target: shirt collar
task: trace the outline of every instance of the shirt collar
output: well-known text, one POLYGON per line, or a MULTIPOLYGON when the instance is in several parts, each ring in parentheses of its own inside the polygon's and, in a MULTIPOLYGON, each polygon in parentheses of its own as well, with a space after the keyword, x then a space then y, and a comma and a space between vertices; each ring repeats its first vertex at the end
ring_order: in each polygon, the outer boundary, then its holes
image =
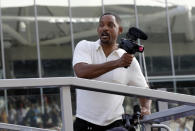
MULTIPOLYGON (((123 49, 119 48, 118 49, 113 51, 113 53, 114 53, 121 57, 124 53, 125 51, 123 49)), ((102 49, 100 42, 100 40, 99 38, 96 42, 96 51, 100 50, 101 49, 102 49)))
POLYGON ((98 51, 101 47, 100 40, 99 38, 96 42, 96 51, 98 51))

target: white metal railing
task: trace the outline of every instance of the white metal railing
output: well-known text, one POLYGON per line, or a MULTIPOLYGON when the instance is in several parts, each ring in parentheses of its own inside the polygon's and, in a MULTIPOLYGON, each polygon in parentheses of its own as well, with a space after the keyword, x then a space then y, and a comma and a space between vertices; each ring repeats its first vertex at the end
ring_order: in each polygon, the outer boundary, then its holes
POLYGON ((167 131, 171 131, 171 130, 168 126, 161 124, 152 124, 152 127, 155 128, 163 128, 169 130, 167 131))
POLYGON ((181 94, 164 91, 149 89, 142 88, 138 87, 128 86, 120 84, 117 84, 92 80, 85 79, 73 77, 56 77, 54 78, 40 78, 18 79, 8 79, 0 80, 0 89, 8 89, 35 88, 53 86, 59 86, 60 88, 61 103, 62 121, 63 128, 61 129, 64 131, 73 131, 72 107, 71 101, 71 97, 70 88, 80 88, 80 89, 96 91, 108 93, 118 94, 127 96, 131 96, 144 97, 154 100, 157 100, 169 102, 173 102, 188 105, 195 106, 195 96, 181 94))

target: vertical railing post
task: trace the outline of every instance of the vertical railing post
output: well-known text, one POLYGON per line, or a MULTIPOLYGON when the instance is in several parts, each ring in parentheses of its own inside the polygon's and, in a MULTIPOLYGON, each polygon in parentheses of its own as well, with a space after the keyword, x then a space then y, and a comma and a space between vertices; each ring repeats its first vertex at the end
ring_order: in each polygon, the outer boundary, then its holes
POLYGON ((72 106, 71 97, 70 86, 64 86, 60 88, 60 96, 61 106, 62 122, 62 131, 73 131, 73 125, 72 110, 72 106))
POLYGON ((146 123, 142 125, 145 126, 141 128, 141 131, 151 131, 151 125, 150 124, 146 124, 146 123))

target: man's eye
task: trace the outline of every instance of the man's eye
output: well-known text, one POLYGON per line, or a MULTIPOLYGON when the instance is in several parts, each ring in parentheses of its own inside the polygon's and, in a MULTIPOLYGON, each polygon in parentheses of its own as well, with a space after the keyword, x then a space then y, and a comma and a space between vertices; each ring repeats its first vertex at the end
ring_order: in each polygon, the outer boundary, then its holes
POLYGON ((109 24, 108 26, 111 28, 115 27, 114 26, 114 24, 109 24))
POLYGON ((98 25, 101 27, 105 26, 101 23, 98 25))

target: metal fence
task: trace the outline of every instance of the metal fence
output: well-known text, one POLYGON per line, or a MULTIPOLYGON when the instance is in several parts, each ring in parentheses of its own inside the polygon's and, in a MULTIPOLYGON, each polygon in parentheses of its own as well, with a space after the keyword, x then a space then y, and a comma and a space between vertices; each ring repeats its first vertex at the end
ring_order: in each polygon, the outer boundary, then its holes
MULTIPOLYGON (((46 87, 51 86, 55 86, 60 87, 60 92, 62 123, 62 130, 65 131, 73 131, 73 124, 72 109, 71 94, 70 89, 73 88, 77 88, 87 90, 102 92, 122 95, 129 96, 143 97, 148 98, 153 100, 169 102, 183 104, 185 105, 173 109, 169 109, 163 112, 157 112, 147 116, 141 121, 144 123, 155 121, 159 120, 160 122, 168 120, 174 118, 183 117, 188 115, 195 114, 195 96, 188 95, 157 90, 152 89, 148 89, 137 87, 111 83, 85 79, 73 77, 57 77, 55 78, 40 78, 18 79, 8 79, 0 80, 0 88, 3 89, 24 89, 46 87)), ((0 128, 4 128, 9 129, 9 128, 14 129, 38 130, 42 130, 41 129, 22 126, 18 126, 14 125, 4 126, 0 123, 0 128)))

